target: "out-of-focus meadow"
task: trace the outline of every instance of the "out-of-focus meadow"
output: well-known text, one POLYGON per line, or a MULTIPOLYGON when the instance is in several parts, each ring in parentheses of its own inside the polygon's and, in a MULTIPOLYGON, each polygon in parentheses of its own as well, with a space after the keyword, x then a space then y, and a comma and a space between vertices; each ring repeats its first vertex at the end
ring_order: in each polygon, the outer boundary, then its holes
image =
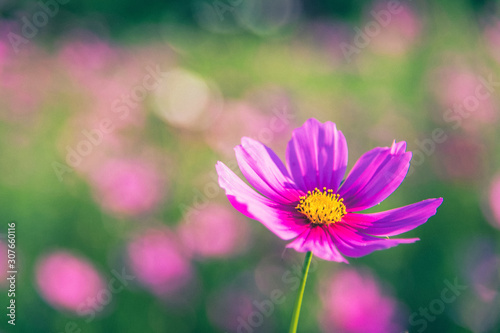
POLYGON ((310 117, 335 122, 346 137, 349 148, 349 169, 362 153, 377 146, 389 146, 393 140, 406 140, 413 157, 410 173, 395 194, 371 211, 389 209, 433 197, 444 197, 443 205, 427 223, 403 236, 422 238, 419 242, 349 260, 350 265, 313 259, 299 325, 300 332, 498 332, 500 328, 500 235, 500 136, 498 123, 500 103, 500 23, 495 3, 354 2, 348 5, 282 0, 276 2, 241 0, 164 4, 123 4, 92 2, 84 4, 55 0, 37 3, 0 1, 0 201, 2 225, 0 247, 1 332, 284 332, 288 328, 304 255, 291 250, 260 223, 245 218, 233 209, 218 184, 214 166, 218 159, 236 169, 233 149, 243 135, 253 137, 275 150, 282 158, 292 131, 310 117), (7 222, 16 221, 16 326, 8 325, 7 222))

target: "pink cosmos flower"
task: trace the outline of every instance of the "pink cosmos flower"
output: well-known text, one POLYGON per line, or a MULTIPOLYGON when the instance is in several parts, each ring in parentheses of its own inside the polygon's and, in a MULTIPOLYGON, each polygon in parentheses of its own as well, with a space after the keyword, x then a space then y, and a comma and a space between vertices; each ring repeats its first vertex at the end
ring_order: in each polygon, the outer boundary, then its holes
POLYGON ((411 153, 406 151, 406 142, 393 143, 391 147, 377 147, 362 155, 343 182, 347 164, 347 144, 345 138, 332 122, 321 123, 314 119, 309 119, 303 126, 295 130, 286 150, 286 167, 274 152, 257 141, 244 137, 241 145, 235 147, 236 157, 241 171, 249 182, 260 194, 247 185, 231 170, 220 161, 216 166, 220 184, 232 205, 243 214, 262 223, 280 238, 286 240, 295 239, 286 246, 301 252, 312 251, 317 257, 327 260, 348 262, 341 254, 351 257, 360 257, 377 250, 386 249, 402 243, 412 243, 420 239, 389 239, 389 237, 408 231, 424 223, 434 214, 442 202, 442 198, 430 199, 387 211, 370 214, 360 214, 359 211, 375 206, 385 199, 401 184, 409 168, 411 153))

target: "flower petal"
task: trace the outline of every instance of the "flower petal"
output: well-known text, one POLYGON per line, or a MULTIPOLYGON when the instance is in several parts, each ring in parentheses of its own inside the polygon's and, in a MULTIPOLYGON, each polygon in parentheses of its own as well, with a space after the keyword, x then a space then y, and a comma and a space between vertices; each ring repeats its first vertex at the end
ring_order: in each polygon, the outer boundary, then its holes
POLYGON ((356 163, 339 190, 339 195, 344 199, 344 203, 348 212, 358 211, 372 207, 376 205, 392 194, 401 183, 407 174, 412 154, 406 151, 406 142, 395 143, 390 147, 380 147, 373 149, 362 155, 356 163))
POLYGON ((258 220, 265 226, 279 237, 285 240, 292 239, 301 233, 307 226, 306 222, 302 219, 296 217, 293 210, 288 207, 275 203, 257 193, 241 180, 237 175, 221 162, 216 163, 217 172, 219 176, 219 185, 224 189, 229 200, 234 207, 240 212, 250 218, 258 220))
POLYGON ((344 136, 341 131, 338 131, 335 124, 331 122, 321 123, 315 119, 310 119, 305 122, 303 126, 293 131, 292 138, 287 145, 286 156, 288 167, 293 178, 298 187, 305 192, 316 188, 321 189, 325 187, 329 189, 337 190, 345 174, 347 164, 348 154, 347 144, 344 136))
POLYGON ((298 201, 300 196, 305 194, 298 190, 284 165, 277 155, 272 150, 260 143, 250 138, 243 137, 242 140, 242 145, 235 147, 236 157, 241 171, 250 184, 256 188, 261 193, 274 201, 281 203, 289 203, 298 201))
POLYGON ((443 198, 437 198, 435 199, 429 199, 402 207, 382 212, 371 214, 357 214, 355 213, 347 214, 342 218, 346 224, 351 225, 359 229, 364 233, 377 236, 394 236, 409 231, 426 222, 432 216, 436 214, 437 208, 442 204, 443 198))
POLYGON ((320 226, 311 226, 305 230, 293 241, 287 245, 287 248, 292 248, 299 252, 303 252, 312 251, 314 255, 325 260, 349 263, 339 252, 333 243, 331 237, 326 230, 326 227, 320 226))
POLYGON ((333 237, 334 243, 342 254, 351 257, 360 257, 372 253, 373 251, 385 249, 393 247, 403 243, 412 243, 419 240, 419 238, 401 239, 389 239, 379 238, 364 234, 355 230, 344 223, 336 223, 330 228, 330 233, 333 237))

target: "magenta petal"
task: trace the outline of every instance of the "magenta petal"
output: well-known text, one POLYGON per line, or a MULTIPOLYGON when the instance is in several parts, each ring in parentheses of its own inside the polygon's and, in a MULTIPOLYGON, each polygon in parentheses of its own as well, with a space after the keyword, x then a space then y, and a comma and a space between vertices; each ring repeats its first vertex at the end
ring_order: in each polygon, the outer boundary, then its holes
POLYGON ((261 193, 274 201, 281 203, 288 203, 298 201, 299 197, 305 194, 302 191, 298 191, 284 164, 272 150, 260 143, 250 138, 243 137, 242 140, 242 145, 235 147, 236 155, 240 169, 247 180, 253 186, 261 193))
POLYGON ((401 154, 405 153, 406 149, 406 142, 404 141, 397 142, 394 140, 392 145, 391 146, 391 153, 394 154, 401 154))
POLYGON ((344 136, 341 131, 338 131, 335 124, 331 122, 321 123, 315 119, 310 119, 305 122, 303 126, 294 130, 292 137, 288 144, 286 152, 286 156, 288 167, 293 178, 298 187, 304 191, 313 190, 317 188, 321 189, 325 187, 329 189, 337 190, 344 176, 347 164, 348 156, 347 144, 344 136))
POLYGON ((372 253, 373 251, 385 249, 393 247, 403 243, 412 243, 419 240, 419 238, 401 239, 392 239, 378 238, 358 232, 343 223, 336 223, 330 230, 330 234, 332 235, 335 244, 341 253, 350 257, 360 257, 372 253))
POLYGON ((305 230, 293 241, 287 245, 287 248, 292 248, 299 252, 303 252, 312 251, 314 255, 325 260, 349 263, 339 252, 333 243, 331 238, 326 228, 322 226, 311 226, 305 230))
POLYGON ((358 214, 352 213, 344 216, 343 221, 347 224, 355 227, 359 229, 364 233, 377 236, 394 236, 409 231, 426 222, 432 216, 436 214, 437 209, 441 204, 443 200, 441 197, 436 199, 429 199, 416 203, 402 207, 382 212, 371 214, 358 214))
POLYGON ((362 155, 356 163, 339 190, 339 195, 343 198, 348 212, 358 211, 372 207, 381 202, 397 189, 407 174, 411 157, 411 152, 405 152, 407 143, 403 142, 398 143, 394 142, 392 147, 378 148, 373 149, 362 155))
POLYGON ((288 207, 274 203, 260 195, 252 189, 245 183, 233 172, 226 166, 222 162, 218 162, 216 166, 217 172, 219 176, 219 185, 224 189, 229 200, 234 207, 240 212, 250 218, 258 220, 265 226, 279 237, 285 240, 292 239, 301 233, 308 225, 302 220, 295 217, 292 212, 287 211, 288 207))

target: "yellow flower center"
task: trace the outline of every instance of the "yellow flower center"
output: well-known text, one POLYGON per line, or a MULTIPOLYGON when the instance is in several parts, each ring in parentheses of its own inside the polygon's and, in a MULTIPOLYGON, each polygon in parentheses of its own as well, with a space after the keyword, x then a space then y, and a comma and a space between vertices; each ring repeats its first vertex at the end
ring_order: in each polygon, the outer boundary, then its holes
POLYGON ((325 186, 321 192, 317 187, 314 191, 308 191, 307 195, 300 197, 300 202, 295 208, 307 217, 312 224, 327 224, 339 222, 346 213, 346 208, 343 203, 343 199, 337 194, 333 194, 333 190, 327 190, 325 186))

